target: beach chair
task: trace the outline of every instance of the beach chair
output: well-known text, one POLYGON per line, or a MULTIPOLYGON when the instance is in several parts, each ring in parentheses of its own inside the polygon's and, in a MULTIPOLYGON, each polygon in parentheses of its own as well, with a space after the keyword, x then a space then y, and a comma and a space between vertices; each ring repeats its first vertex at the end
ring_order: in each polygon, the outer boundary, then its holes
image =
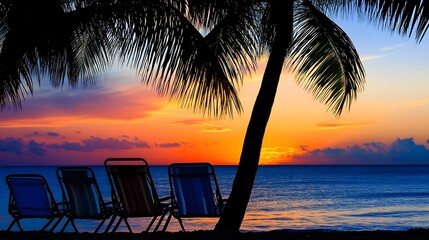
POLYGON ((21 231, 25 231, 24 230, 19 220, 26 218, 45 218, 49 220, 40 231, 45 231, 52 222, 57 219, 50 229, 51 233, 56 228, 63 218, 65 214, 64 205, 56 202, 48 184, 46 180, 42 175, 36 174, 9 174, 6 178, 6 182, 10 191, 8 209, 9 214, 13 217, 13 220, 8 227, 6 231, 10 231, 15 224, 15 222, 21 231))
POLYGON ((159 198, 146 160, 142 158, 107 158, 104 163, 105 167, 111 187, 112 198, 115 204, 115 214, 120 218, 111 232, 115 232, 123 220, 129 232, 132 233, 132 230, 128 222, 128 218, 133 218, 152 217, 145 231, 148 233, 158 217, 160 218, 153 231, 157 231, 169 210, 170 202, 170 196, 159 198))
POLYGON ((170 212, 163 229, 165 231, 172 216, 177 219, 183 231, 186 232, 182 220, 183 218, 208 217, 219 217, 222 212, 225 200, 227 199, 222 199, 220 191, 213 166, 209 163, 175 163, 170 165, 168 170, 172 201, 172 205, 170 212))
POLYGON ((59 167, 56 172, 58 180, 59 180, 62 192, 63 200, 66 204, 68 211, 66 216, 67 220, 60 232, 64 232, 64 231, 70 222, 75 232, 79 232, 74 220, 78 219, 84 219, 101 220, 94 232, 96 234, 106 221, 110 218, 110 220, 107 225, 104 232, 108 232, 115 218, 113 210, 113 205, 111 201, 108 202, 104 201, 98 184, 96 180, 95 175, 92 169, 88 167, 59 167))

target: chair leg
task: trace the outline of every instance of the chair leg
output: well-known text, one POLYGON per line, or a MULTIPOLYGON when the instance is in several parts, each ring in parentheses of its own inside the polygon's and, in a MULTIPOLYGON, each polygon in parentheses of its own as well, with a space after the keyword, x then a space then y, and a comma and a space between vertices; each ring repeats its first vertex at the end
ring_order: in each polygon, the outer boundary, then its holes
POLYGON ((131 228, 126 217, 125 219, 124 217, 124 221, 130 233, 133 233, 131 228))
POLYGON ((97 227, 94 232, 95 233, 99 232, 98 231, 104 223, 106 220, 106 218, 102 220, 97 227))
MULTIPOLYGON (((157 218, 159 216, 154 216, 150 222, 148 226, 145 231, 145 232, 149 232, 150 229, 157 218)), ((160 220, 162 220, 161 218, 160 220)))
POLYGON ((45 231, 48 226, 52 223, 55 218, 56 217, 53 217, 49 219, 49 220, 43 227, 40 231, 45 231))
MULTIPOLYGON (((165 232, 168 226, 172 216, 172 214, 170 211, 169 214, 163 227, 162 232, 165 232)), ((157 224, 160 225, 160 223, 157 224)), ((157 228, 159 227, 158 225, 157 228)))
POLYGON ((177 219, 184 233, 185 232, 186 232, 185 228, 184 227, 182 219, 181 220, 180 216, 178 216, 177 219))
POLYGON ((20 222, 20 219, 18 219, 17 224, 21 232, 25 231, 24 230, 20 222))
POLYGON ((71 220, 68 218, 64 224, 60 231, 61 233, 64 232, 64 231, 69 223, 70 223, 71 220))
POLYGON ((104 231, 104 233, 108 233, 109 231, 109 230, 113 224, 115 219, 116 219, 116 215, 113 215, 110 220, 104 231))
POLYGON ((80 233, 79 232, 75 224, 74 219, 73 220, 72 218, 71 223, 76 233, 80 233))
MULTIPOLYGON (((161 215, 159 220, 154 230, 154 232, 157 232, 162 223, 163 219, 164 219, 166 214, 171 212, 167 209, 166 211, 163 211, 162 215, 161 215)), ((167 223, 166 223, 167 225, 169 224, 167 223)), ((149 230, 148 228, 147 231, 149 230)), ((153 219, 152 221, 154 221, 153 219)))
POLYGON ((62 220, 64 217, 64 215, 58 218, 58 219, 54 224, 49 231, 51 232, 55 231, 54 230, 62 220))
POLYGON ((79 232, 75 224, 73 219, 69 218, 68 218, 66 222, 60 231, 60 232, 64 232, 64 231, 69 223, 71 223, 72 226, 76 233, 80 233, 79 232))
POLYGON ((118 228, 120 224, 123 219, 124 218, 120 217, 112 231, 112 233, 116 232, 116 231, 118 228))
POLYGON ((15 223, 19 222, 19 219, 18 218, 14 218, 13 220, 8 227, 6 231, 8 231, 9 232, 12 228, 15 223))

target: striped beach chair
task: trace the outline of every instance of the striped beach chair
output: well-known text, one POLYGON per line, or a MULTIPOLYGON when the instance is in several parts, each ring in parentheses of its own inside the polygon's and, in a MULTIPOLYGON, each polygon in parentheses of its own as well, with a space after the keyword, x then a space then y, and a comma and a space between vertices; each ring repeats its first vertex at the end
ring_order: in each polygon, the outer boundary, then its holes
POLYGON ((115 214, 120 218, 111 232, 115 232, 123 220, 129 232, 133 232, 127 218, 139 218, 152 217, 145 231, 148 233, 158 217, 160 218, 153 231, 157 231, 161 224, 168 210, 170 203, 170 196, 160 198, 157 193, 149 168, 147 161, 142 158, 107 158, 104 164, 111 186, 112 194, 112 198, 115 204, 115 214))
POLYGON ((105 202, 102 195, 94 173, 92 169, 88 167, 59 167, 56 172, 62 191, 63 201, 67 203, 68 212, 66 216, 67 220, 60 232, 63 232, 70 222, 75 231, 79 232, 75 224, 75 219, 84 219, 101 220, 94 232, 96 234, 106 221, 110 218, 110 219, 104 231, 106 233, 108 232, 115 218, 113 210, 113 206, 112 202, 105 202))
POLYGON ((227 199, 222 199, 220 191, 213 166, 209 163, 175 163, 170 165, 168 170, 172 200, 172 207, 163 230, 165 231, 172 216, 177 219, 183 231, 185 230, 182 220, 182 218, 206 217, 219 217, 222 212, 225 200, 227 199))
POLYGON ((6 182, 10 190, 8 210, 9 214, 13 217, 13 220, 8 227, 6 231, 11 231, 12 227, 16 224, 22 232, 24 230, 20 222, 21 219, 30 218, 45 218, 49 220, 40 231, 45 231, 52 222, 57 219, 50 229, 51 232, 56 228, 63 218, 65 214, 63 203, 58 203, 56 202, 48 184, 46 180, 42 175, 36 174, 9 174, 6 178, 6 182))

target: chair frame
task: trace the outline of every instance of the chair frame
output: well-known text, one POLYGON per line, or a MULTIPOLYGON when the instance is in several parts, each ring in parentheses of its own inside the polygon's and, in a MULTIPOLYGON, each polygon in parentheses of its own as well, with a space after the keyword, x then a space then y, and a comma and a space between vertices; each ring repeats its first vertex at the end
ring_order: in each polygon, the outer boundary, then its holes
POLYGON ((171 197, 167 196, 160 198, 157 193, 156 189, 147 161, 143 158, 107 158, 104 163, 105 168, 111 188, 112 200, 114 204, 115 215, 119 216, 119 219, 113 229, 112 232, 116 231, 123 220, 129 232, 133 232, 128 222, 128 218, 135 217, 152 217, 145 231, 145 232, 149 232, 158 217, 160 218, 153 231, 157 232, 165 216, 170 211, 170 201, 171 197), (137 207, 134 201, 127 201, 121 198, 119 192, 120 186, 123 182, 119 183, 116 179, 119 179, 119 175, 115 175, 113 167, 119 167, 121 166, 137 168, 139 167, 143 168, 142 173, 149 189, 142 189, 143 192, 150 191, 151 200, 150 204, 155 208, 153 213, 146 213, 134 215, 130 215, 123 207, 128 204, 128 207, 137 207))
POLYGON ((169 166, 168 171, 171 195, 172 200, 171 201, 172 206, 170 209, 170 213, 168 217, 164 226, 163 231, 165 231, 172 216, 177 219, 183 232, 186 232, 183 222, 182 218, 196 218, 215 217, 219 217, 223 211, 224 203, 228 200, 222 198, 220 189, 218 183, 213 165, 207 162, 196 162, 194 163, 174 163, 169 166), (173 177, 180 176, 182 177, 187 175, 192 176, 205 175, 210 177, 212 192, 214 189, 214 202, 217 208, 217 214, 195 215, 180 215, 179 210, 179 206, 175 192, 173 177), (199 166, 207 167, 209 171, 206 173, 197 173, 177 174, 173 173, 172 168, 185 167, 189 168, 194 167, 201 167, 199 166))
POLYGON ((30 218, 46 218, 50 220, 44 225, 40 231, 45 231, 55 218, 58 218, 52 226, 49 231, 52 233, 64 217, 66 213, 65 208, 65 204, 61 202, 56 202, 48 183, 46 179, 42 175, 38 174, 10 174, 6 176, 6 182, 10 191, 8 209, 8 213, 13 217, 13 221, 9 225, 6 231, 10 232, 15 223, 16 223, 20 230, 20 231, 24 231, 24 230, 20 222, 21 219, 30 218), (21 213, 16 200, 17 195, 14 190, 12 179, 31 179, 40 181, 44 188, 50 203, 50 215, 26 215, 21 213))
MULTIPOLYGON (((57 168, 56 173, 61 188, 63 200, 66 204, 67 208, 67 220, 63 227, 62 226, 61 232, 65 232, 64 231, 70 222, 75 232, 79 232, 77 227, 74 221, 76 219, 86 219, 101 220, 93 233, 97 233, 109 217, 110 219, 103 233, 107 233, 112 225, 116 217, 113 210, 113 202, 104 200, 93 170, 91 168, 84 166, 72 166, 70 167, 61 167, 57 168), (73 203, 70 197, 71 193, 67 188, 67 184, 65 179, 63 173, 68 171, 81 171, 86 172, 88 179, 88 183, 93 190, 92 191, 100 209, 99 215, 95 216, 77 216, 73 209, 74 208, 73 203)), ((78 179, 75 180, 79 181, 78 179)))

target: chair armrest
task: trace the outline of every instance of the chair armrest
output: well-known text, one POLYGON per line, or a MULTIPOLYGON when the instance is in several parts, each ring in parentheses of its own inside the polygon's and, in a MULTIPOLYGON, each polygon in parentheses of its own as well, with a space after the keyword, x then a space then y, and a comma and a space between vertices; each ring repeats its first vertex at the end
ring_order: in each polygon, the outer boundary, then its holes
POLYGON ((108 201, 103 203, 106 205, 112 204, 112 205, 117 201, 108 201))
POLYGON ((160 200, 158 201, 163 202, 169 200, 171 200, 171 196, 165 196, 158 199, 160 200))

